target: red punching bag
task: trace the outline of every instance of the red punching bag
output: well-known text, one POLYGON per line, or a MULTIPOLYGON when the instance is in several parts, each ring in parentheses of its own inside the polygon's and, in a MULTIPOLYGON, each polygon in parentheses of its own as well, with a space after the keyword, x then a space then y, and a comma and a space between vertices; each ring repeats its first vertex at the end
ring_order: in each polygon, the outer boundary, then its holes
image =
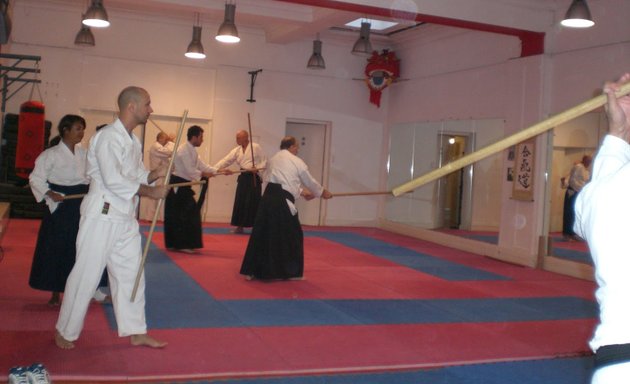
POLYGON ((45 125, 45 108, 43 103, 31 100, 23 103, 20 107, 18 126, 18 137, 16 150, 15 167, 15 171, 16 175, 23 178, 27 178, 33 169, 36 159, 44 149, 45 125))

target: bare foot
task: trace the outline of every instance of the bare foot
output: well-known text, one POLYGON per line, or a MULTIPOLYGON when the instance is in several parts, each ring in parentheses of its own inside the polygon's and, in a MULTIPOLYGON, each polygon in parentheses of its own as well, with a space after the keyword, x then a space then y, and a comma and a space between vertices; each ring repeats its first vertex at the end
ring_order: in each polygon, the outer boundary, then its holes
POLYGON ((56 331, 55 334, 55 343, 59 348, 64 349, 72 349, 76 346, 75 345, 74 343, 70 341, 65 339, 59 332, 60 331, 56 331))
POLYGON ((165 347, 168 343, 166 342, 160 341, 153 338, 147 334, 140 334, 136 335, 131 335, 130 340, 131 344, 135 346, 145 346, 153 348, 161 348, 165 347))
POLYGON ((48 305, 51 306, 59 306, 61 301, 60 298, 60 293, 58 292, 53 292, 49 301, 48 300, 48 305))

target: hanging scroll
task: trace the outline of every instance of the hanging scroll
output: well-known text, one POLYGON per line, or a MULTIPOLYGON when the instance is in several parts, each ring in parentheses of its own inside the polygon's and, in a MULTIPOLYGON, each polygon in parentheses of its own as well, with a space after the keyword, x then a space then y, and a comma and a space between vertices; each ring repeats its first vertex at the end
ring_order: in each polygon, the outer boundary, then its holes
POLYGON ((512 198, 518 200, 529 201, 533 201, 533 191, 535 148, 534 140, 529 140, 516 145, 516 159, 513 172, 513 185, 512 198))

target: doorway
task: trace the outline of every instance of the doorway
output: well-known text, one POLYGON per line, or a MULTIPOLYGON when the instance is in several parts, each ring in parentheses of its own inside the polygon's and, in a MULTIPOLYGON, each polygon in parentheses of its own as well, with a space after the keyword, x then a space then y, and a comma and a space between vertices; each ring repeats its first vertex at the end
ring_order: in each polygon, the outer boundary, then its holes
MULTIPOLYGON (((324 181, 327 175, 327 163, 330 132, 330 124, 323 122, 302 121, 296 120, 291 120, 286 122, 286 134, 295 137, 300 147, 298 155, 307 165, 310 173, 321 185, 325 185, 324 181)), ((324 222, 325 204, 321 199, 317 198, 310 201, 303 199, 298 199, 295 204, 299 213, 300 223, 307 225, 320 225, 324 222)))
MULTIPOLYGON (((451 173, 441 178, 438 183, 438 218, 437 223, 439 228, 458 229, 469 229, 470 223, 469 213, 471 200, 471 181, 466 176, 472 172, 471 167, 466 167, 451 173)), ((441 167, 460 158, 466 154, 469 146, 469 139, 467 135, 458 134, 440 133, 438 138, 439 152, 439 166, 441 167)))

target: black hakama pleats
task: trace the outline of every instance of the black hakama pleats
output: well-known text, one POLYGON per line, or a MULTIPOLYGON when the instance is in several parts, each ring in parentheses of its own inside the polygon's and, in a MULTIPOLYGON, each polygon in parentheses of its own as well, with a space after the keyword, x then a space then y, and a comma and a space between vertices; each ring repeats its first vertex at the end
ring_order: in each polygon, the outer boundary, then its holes
POLYGON ((237 180, 237 186, 235 196, 235 200, 231 220, 231 225, 239 227, 253 227, 259 204, 261 199, 262 181, 258 175, 250 172, 245 172, 240 174, 237 180))
POLYGON ((282 188, 279 184, 269 183, 266 188, 260 204, 241 268, 240 273, 247 276, 252 276, 258 279, 280 279, 299 278, 303 276, 304 264, 303 241, 303 232, 297 215, 292 215, 285 199, 294 200, 293 196, 282 188))
MULTIPOLYGON (((76 254, 76 240, 79 227, 81 198, 65 200, 59 204, 56 210, 52 214, 47 207, 40 226, 28 284, 33 288, 46 291, 57 292, 63 292, 67 278, 74 265, 76 254)), ((82 184, 71 186, 65 186, 49 183, 50 190, 68 195, 73 194, 86 194, 89 188, 88 184, 82 184)))
MULTIPOLYGON (((194 198, 195 193, 190 186, 171 188, 165 200, 164 223, 164 230, 165 244, 166 248, 183 249, 194 249, 203 248, 201 218, 199 206, 194 198)), ((170 180, 171 183, 177 183, 190 181, 173 175, 170 180)))

